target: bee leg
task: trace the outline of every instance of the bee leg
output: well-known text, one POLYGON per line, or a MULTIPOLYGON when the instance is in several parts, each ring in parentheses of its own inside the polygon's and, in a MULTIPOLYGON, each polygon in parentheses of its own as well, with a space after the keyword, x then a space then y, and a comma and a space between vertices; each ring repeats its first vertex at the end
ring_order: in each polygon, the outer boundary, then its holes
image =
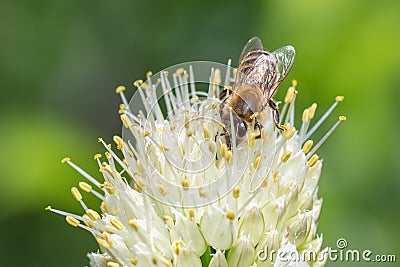
POLYGON ((284 129, 280 124, 280 120, 278 108, 275 102, 271 99, 270 99, 268 103, 269 106, 271 107, 272 111, 273 118, 275 126, 280 130, 284 130, 284 129))
POLYGON ((263 127, 262 124, 257 121, 255 124, 255 128, 256 126, 259 130, 259 134, 254 138, 259 139, 261 138, 261 131, 263 127))

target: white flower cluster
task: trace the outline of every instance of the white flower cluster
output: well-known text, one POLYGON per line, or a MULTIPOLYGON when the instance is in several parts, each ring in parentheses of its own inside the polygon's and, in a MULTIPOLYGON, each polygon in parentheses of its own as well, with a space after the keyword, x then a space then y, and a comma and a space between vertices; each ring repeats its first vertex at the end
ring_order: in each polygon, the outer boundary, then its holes
POLYGON ((236 144, 233 131, 232 149, 226 145, 219 117, 219 100, 215 97, 222 86, 230 84, 232 73, 228 64, 224 83, 221 83, 221 66, 213 64, 208 92, 197 91, 194 75, 195 62, 183 67, 175 67, 175 71, 163 71, 155 77, 149 72, 147 82, 135 81, 140 104, 135 100, 128 105, 124 93, 125 87, 117 87, 117 93, 121 94, 122 102, 120 113, 124 128, 123 138, 115 136, 114 141, 119 152, 112 150, 110 145, 99 139, 106 149, 106 160, 101 162, 101 154, 95 156, 104 180, 99 182, 72 162, 69 158, 62 159, 85 177, 89 181, 79 183, 80 189, 97 196, 101 201, 101 214, 86 206, 78 188, 73 187, 71 191, 75 199, 80 202, 84 211, 82 216, 47 207, 51 211, 64 215, 70 225, 85 229, 93 235, 99 244, 100 252, 89 254, 91 266, 307 266, 323 266, 327 258, 322 256, 322 236, 317 236, 317 222, 323 201, 318 198, 318 185, 322 164, 315 152, 319 147, 345 117, 341 116, 338 121, 315 146, 309 138, 343 98, 339 96, 327 112, 309 129, 310 122, 314 116, 317 105, 313 104, 304 110, 300 130, 294 128, 294 109, 296 94, 296 81, 288 90, 281 112, 285 131, 276 130, 270 117, 259 134, 249 129, 246 142, 236 144), (297 253, 312 252, 317 257, 297 259, 290 257, 292 251, 297 253), (275 250, 277 254, 267 254, 275 250), (159 98, 161 91, 163 100, 159 98))

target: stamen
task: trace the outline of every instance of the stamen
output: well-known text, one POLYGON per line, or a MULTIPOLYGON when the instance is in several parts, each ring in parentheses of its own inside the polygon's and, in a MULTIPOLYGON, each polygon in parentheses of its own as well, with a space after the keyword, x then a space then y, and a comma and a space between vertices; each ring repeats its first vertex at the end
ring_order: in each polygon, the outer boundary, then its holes
POLYGON ((192 222, 195 216, 194 209, 190 209, 188 210, 189 212, 189 218, 192 222))
POLYGON ((117 149, 120 150, 121 150, 123 145, 123 141, 121 137, 117 136, 114 136, 113 139, 114 141, 117 145, 117 149))
POLYGON ((259 154, 255 159, 253 165, 254 169, 257 169, 259 165, 261 157, 259 154))
POLYGON ((107 267, 120 267, 120 264, 113 262, 107 262, 107 267))
POLYGON ((315 113, 317 106, 316 102, 315 104, 314 102, 309 109, 309 118, 312 119, 314 118, 315 113))
POLYGON ((95 211, 91 209, 88 209, 87 208, 86 213, 90 218, 90 219, 94 221, 99 220, 101 219, 100 215, 95 211))
POLYGON ((207 140, 211 139, 210 138, 210 131, 207 125, 205 125, 203 126, 204 138, 207 140))
POLYGON ((295 127, 293 127, 291 128, 285 132, 285 139, 288 140, 294 135, 296 131, 295 127))
POLYGON ((118 86, 116 89, 116 93, 119 94, 125 109, 129 112, 130 112, 130 110, 128 102, 125 96, 124 92, 126 89, 126 87, 124 86, 118 86))
POLYGON ((305 140, 309 138, 318 128, 325 120, 335 108, 338 104, 339 102, 343 101, 344 97, 343 96, 340 96, 336 97, 335 101, 331 106, 325 113, 312 128, 306 135, 303 140, 305 140))
POLYGON ((254 146, 256 135, 255 133, 250 133, 248 139, 248 143, 249 147, 250 147, 254 146))
POLYGON ((346 120, 346 117, 344 116, 339 116, 339 118, 338 120, 328 131, 315 146, 310 152, 309 155, 311 155, 315 153, 318 149, 327 139, 339 125, 342 121, 346 120))

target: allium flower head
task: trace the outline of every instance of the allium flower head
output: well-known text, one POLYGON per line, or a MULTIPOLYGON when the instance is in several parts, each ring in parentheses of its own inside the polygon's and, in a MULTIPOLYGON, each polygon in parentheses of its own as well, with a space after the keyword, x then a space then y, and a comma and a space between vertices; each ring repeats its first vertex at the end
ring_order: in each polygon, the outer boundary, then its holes
MULTIPOLYGON (((232 119, 230 127, 221 123, 219 93, 225 87, 229 87, 236 74, 229 61, 227 65, 210 62, 192 62, 174 66, 153 75, 149 71, 146 82, 139 80, 134 83, 137 89, 129 104, 125 96, 125 87, 119 86, 116 90, 123 100, 119 110, 123 126, 122 137, 114 136, 116 149, 112 149, 110 144, 99 138, 106 151, 103 158, 100 154, 94 155, 103 178, 95 178, 76 165, 68 157, 62 160, 81 174, 86 180, 71 189, 72 195, 83 207, 83 215, 73 214, 48 207, 47 209, 65 216, 70 225, 82 228, 91 233, 99 244, 99 251, 88 255, 92 266, 249 266, 324 265, 326 260, 306 259, 290 262, 279 259, 263 258, 270 250, 302 253, 310 250, 322 259, 322 236, 317 235, 317 223, 322 203, 318 196, 318 185, 322 164, 315 152, 325 140, 345 117, 341 117, 321 140, 314 146, 310 137, 343 98, 339 96, 329 110, 309 129, 317 107, 315 103, 304 110, 300 129, 295 128, 295 117, 296 81, 293 81, 282 104, 281 117, 284 131, 277 131, 269 111, 261 131, 249 129, 244 142, 236 143, 234 130, 229 132, 233 144, 229 148, 223 135, 228 129, 235 129, 232 119), (100 209, 86 207, 81 194, 81 190, 96 195, 101 202, 100 209)), ((235 117, 231 108, 230 117, 235 117)))

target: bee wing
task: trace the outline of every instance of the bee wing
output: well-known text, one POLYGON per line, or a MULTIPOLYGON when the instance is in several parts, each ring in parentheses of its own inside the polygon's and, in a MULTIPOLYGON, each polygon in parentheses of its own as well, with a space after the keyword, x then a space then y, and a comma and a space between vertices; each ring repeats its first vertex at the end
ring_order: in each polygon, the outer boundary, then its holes
POLYGON ((256 37, 252 37, 246 44, 243 49, 239 58, 239 69, 243 59, 250 51, 258 49, 263 49, 263 45, 262 42, 259 37, 255 36, 256 37))
POLYGON ((271 54, 275 60, 277 70, 278 74, 279 75, 275 84, 274 83, 274 88, 275 90, 279 85, 286 77, 290 71, 294 62, 295 58, 295 51, 294 47, 289 45, 290 46, 285 46, 278 49, 272 52, 271 54))

